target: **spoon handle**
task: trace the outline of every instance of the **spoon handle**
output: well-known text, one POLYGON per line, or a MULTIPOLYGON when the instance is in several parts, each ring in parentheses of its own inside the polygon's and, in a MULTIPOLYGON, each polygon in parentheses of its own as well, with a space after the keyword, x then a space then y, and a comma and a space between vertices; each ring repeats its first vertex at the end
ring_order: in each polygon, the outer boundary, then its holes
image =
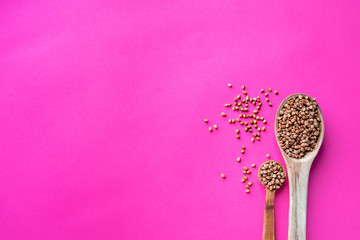
POLYGON ((308 182, 310 167, 310 165, 306 164, 297 164, 293 166, 293 169, 288 169, 289 189, 290 200, 289 203, 289 221, 288 240, 306 240, 306 223, 307 201, 308 182))
POLYGON ((266 199, 264 211, 264 216, 263 235, 263 240, 275 240, 274 223, 274 204, 275 190, 272 191, 268 189, 266 189, 266 199))

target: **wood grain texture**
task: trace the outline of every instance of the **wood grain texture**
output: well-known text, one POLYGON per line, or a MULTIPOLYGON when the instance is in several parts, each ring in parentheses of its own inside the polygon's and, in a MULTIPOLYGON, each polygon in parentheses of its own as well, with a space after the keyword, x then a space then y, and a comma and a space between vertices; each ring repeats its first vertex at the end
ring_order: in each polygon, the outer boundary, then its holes
POLYGON ((264 211, 264 215, 263 234, 263 240, 273 240, 275 239, 274 220, 274 204, 275 190, 272 190, 266 189, 266 198, 264 211))
POLYGON ((307 201, 308 180, 310 168, 312 161, 300 163, 294 162, 290 164, 287 164, 288 168, 289 188, 289 195, 290 199, 289 206, 289 226, 288 239, 306 239, 306 223, 307 201))
POLYGON ((321 119, 320 130, 320 136, 316 145, 315 149, 311 152, 307 153, 303 158, 299 159, 292 158, 287 156, 287 155, 280 146, 277 136, 278 133, 277 128, 277 118, 281 109, 282 109, 285 103, 292 97, 301 95, 305 97, 308 95, 298 93, 300 94, 294 94, 289 96, 285 99, 283 101, 278 108, 275 120, 275 135, 282 154, 284 158, 287 168, 288 172, 289 184, 289 217, 288 240, 306 240, 306 223, 307 201, 308 182, 310 170, 313 161, 317 155, 323 141, 324 135, 324 120, 319 106, 318 109, 319 115, 321 119))

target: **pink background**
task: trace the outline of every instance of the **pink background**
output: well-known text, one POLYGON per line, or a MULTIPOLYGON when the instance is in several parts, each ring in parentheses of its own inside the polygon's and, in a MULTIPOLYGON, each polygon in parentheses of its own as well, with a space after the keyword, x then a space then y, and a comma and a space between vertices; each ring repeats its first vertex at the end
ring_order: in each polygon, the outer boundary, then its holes
MULTIPOLYGON (((253 173, 250 178, 254 183, 251 194, 245 195, 241 167, 264 162, 269 152, 274 160, 283 161, 274 137, 273 122, 277 106, 289 94, 302 92, 317 98, 324 115, 326 131, 323 146, 311 169, 308 203, 308 239, 360 239, 359 197, 359 113, 360 43, 359 18, 360 4, 359 0, 295 1, 284 0, 220 1, 79 1, 3 0, 0 4, 0 204, 0 238, 5 240, 16 239, 158 239, 261 239, 265 192, 253 173), (242 129, 241 140, 235 140, 235 127, 219 116, 225 103, 230 102, 244 84, 251 96, 258 96, 260 88, 270 87, 279 90, 279 96, 269 96, 274 107, 263 106, 261 114, 268 119, 268 128, 260 143, 252 144, 242 129), (210 134, 203 118, 219 125, 219 130, 210 134), (235 161, 243 144, 248 147, 241 164, 235 161), (228 176, 224 181, 218 176, 223 172, 228 176), (234 86, 231 90, 225 85, 230 82, 234 86)), ((275 195, 276 239, 287 239, 288 203, 288 183, 275 195)))

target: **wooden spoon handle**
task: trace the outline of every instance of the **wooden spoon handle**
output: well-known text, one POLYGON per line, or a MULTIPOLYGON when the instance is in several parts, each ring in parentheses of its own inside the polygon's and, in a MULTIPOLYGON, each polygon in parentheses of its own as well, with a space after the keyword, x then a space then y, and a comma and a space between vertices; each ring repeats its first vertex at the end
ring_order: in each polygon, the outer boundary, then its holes
POLYGON ((275 190, 271 191, 268 189, 266 189, 266 199, 264 212, 264 216, 263 235, 263 240, 275 240, 274 223, 274 204, 275 190))
POLYGON ((306 222, 307 200, 308 182, 310 167, 310 165, 306 164, 298 164, 292 167, 294 168, 288 170, 289 188, 290 193, 289 210, 289 219, 288 240, 306 240, 306 222))

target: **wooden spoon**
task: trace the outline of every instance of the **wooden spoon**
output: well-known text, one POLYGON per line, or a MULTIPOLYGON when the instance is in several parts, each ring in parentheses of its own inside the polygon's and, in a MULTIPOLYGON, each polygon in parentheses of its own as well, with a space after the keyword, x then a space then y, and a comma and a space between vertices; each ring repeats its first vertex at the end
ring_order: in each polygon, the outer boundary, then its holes
MULTIPOLYGON (((258 173, 258 177, 260 181, 265 188, 266 192, 266 198, 264 212, 263 234, 263 240, 275 240, 274 221, 274 200, 276 189, 272 190, 269 189, 262 183, 261 178, 260 171, 261 171, 264 164, 271 162, 277 162, 271 160, 263 163, 260 167, 258 173)), ((286 174, 286 172, 284 166, 278 162, 277 163, 282 167, 284 173, 286 174)))
POLYGON ((287 156, 287 155, 280 146, 278 136, 277 123, 277 119, 279 115, 280 111, 288 100, 293 97, 302 95, 303 97, 308 96, 300 93, 291 95, 284 99, 278 108, 275 120, 275 135, 282 154, 284 158, 287 168, 288 172, 289 184, 289 193, 290 197, 289 204, 289 217, 288 240, 306 240, 306 222, 307 200, 308 182, 309 174, 312 163, 318 152, 323 141, 324 135, 324 123, 323 116, 321 112, 320 107, 317 108, 320 119, 321 117, 320 130, 320 135, 318 139, 317 143, 313 151, 306 154, 303 158, 299 159, 294 158, 287 156))

